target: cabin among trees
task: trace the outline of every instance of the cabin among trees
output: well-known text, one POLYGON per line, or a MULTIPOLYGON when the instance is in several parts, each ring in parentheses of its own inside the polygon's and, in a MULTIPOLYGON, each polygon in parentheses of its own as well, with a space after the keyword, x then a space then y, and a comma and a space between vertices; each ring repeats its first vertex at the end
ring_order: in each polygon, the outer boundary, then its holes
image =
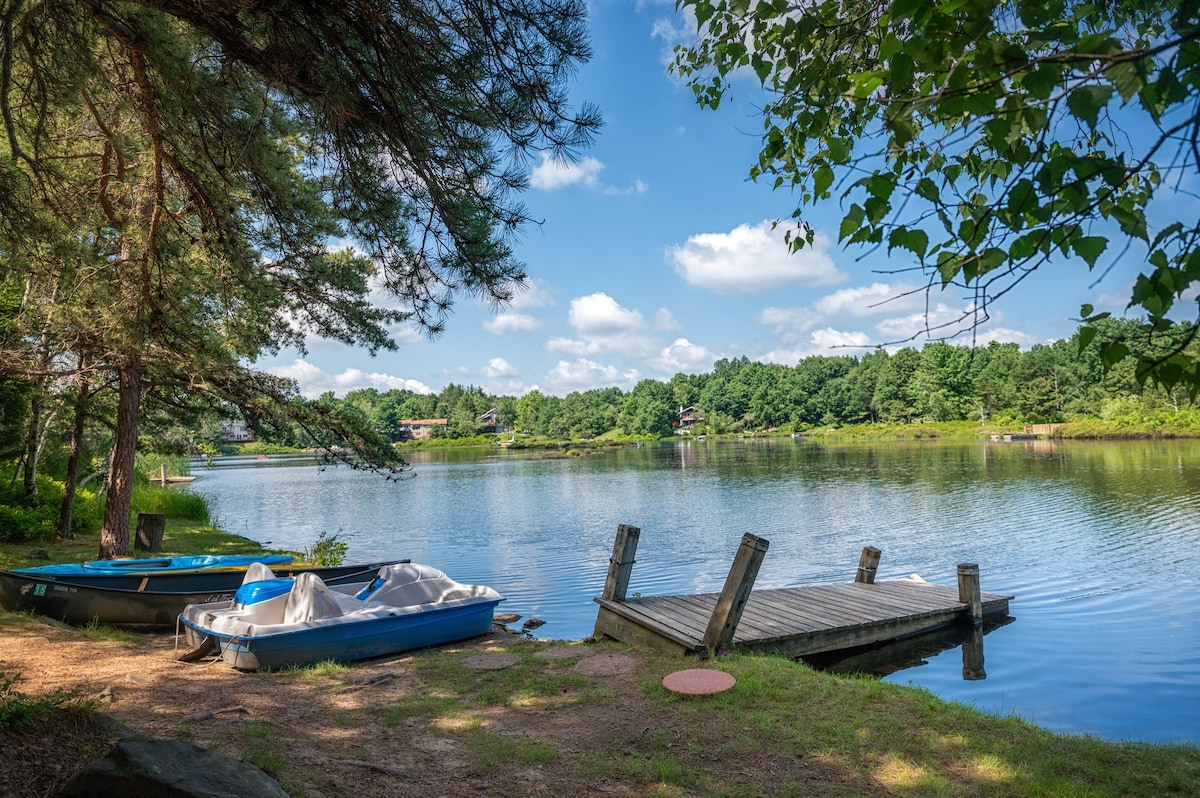
POLYGON ((679 411, 679 417, 675 429, 675 434, 685 435, 691 434, 696 426, 704 424, 704 417, 695 406, 690 406, 685 408, 681 407, 679 411))
POLYGON ((500 423, 499 412, 498 408, 491 408, 477 418, 476 428, 479 433, 496 433, 502 431, 500 423))
POLYGON ((448 425, 448 419, 444 418, 428 418, 430 419, 400 420, 398 430, 398 437, 399 441, 416 440, 422 440, 440 437, 446 432, 448 425))
POLYGON ((245 443, 252 442, 256 440, 253 430, 250 429, 245 421, 241 419, 235 420, 224 420, 220 422, 221 440, 224 443, 245 443))

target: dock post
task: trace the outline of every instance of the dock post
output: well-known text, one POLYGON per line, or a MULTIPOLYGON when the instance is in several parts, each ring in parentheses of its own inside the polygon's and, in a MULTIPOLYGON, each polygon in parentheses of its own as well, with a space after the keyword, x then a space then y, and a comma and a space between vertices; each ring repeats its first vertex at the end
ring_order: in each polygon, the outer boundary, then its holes
POLYGON ((957 569, 959 593, 959 601, 968 605, 969 619, 974 626, 980 626, 982 622, 982 606, 979 569, 977 564, 962 563, 958 565, 957 569))
POLYGON ((856 575, 855 582, 869 584, 873 584, 881 557, 881 550, 872 546, 867 546, 863 548, 860 558, 860 561, 856 575))
POLYGON ((619 601, 625 600, 640 534, 640 528, 623 524, 619 524, 605 584, 602 595, 604 599, 619 601))
POLYGON ((723 589, 718 598, 702 641, 711 654, 715 654, 730 645, 770 542, 747 532, 743 537, 723 589))

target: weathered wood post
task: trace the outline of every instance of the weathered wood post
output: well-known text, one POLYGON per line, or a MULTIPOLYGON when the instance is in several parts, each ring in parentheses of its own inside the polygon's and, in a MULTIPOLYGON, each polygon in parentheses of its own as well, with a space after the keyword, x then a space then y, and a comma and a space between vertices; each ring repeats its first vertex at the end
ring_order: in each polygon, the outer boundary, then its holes
POLYGON ((968 618, 974 626, 982 626, 982 604, 980 583, 979 568, 977 564, 964 563, 957 566, 957 570, 959 593, 959 601, 968 605, 968 618))
POLYGON ((166 464, 160 464, 160 478, 161 484, 165 487, 167 484, 168 475, 167 474, 167 468, 166 464))
MULTIPOLYGON (((601 597, 607 600, 620 601, 625 599, 630 579, 640 535, 640 528, 623 524, 619 524, 604 588, 601 597)), ((598 640, 604 636, 602 620, 604 613, 603 608, 598 615, 592 638, 598 640)))
POLYGON ((855 582, 858 583, 873 584, 881 557, 881 550, 872 546, 865 546, 862 551, 859 564, 856 575, 855 582))
POLYGON ((161 513, 139 513, 137 517, 136 534, 134 548, 151 552, 161 552, 166 520, 166 515, 161 513))
POLYGON ((747 532, 743 537, 723 589, 718 598, 702 641, 712 656, 730 646, 739 621, 770 542, 747 532))
POLYGON ((619 524, 602 597, 609 600, 625 600, 640 534, 640 528, 623 524, 619 524))

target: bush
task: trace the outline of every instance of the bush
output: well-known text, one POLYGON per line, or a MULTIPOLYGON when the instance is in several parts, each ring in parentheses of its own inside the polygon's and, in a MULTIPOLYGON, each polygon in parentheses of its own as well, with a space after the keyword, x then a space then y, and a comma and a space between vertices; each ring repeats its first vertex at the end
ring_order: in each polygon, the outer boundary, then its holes
MULTIPOLYGON (((55 480, 38 476, 39 498, 31 502, 19 487, 0 490, 0 543, 35 543, 49 540, 56 536, 63 495, 63 483, 55 480)), ((98 529, 102 523, 103 508, 95 493, 88 490, 77 490, 72 517, 72 531, 77 534, 98 529)))
POLYGON ((318 566, 338 566, 344 563, 348 545, 346 541, 341 540, 338 533, 330 534, 322 530, 311 549, 305 549, 303 553, 304 560, 318 566))

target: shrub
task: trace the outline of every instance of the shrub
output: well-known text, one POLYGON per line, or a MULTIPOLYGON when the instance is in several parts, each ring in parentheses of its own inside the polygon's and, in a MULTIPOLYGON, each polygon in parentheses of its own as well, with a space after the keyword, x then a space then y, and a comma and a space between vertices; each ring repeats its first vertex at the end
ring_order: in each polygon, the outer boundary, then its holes
POLYGON ((341 540, 338 533, 331 534, 321 531, 317 540, 310 549, 306 549, 303 553, 303 559, 318 566, 336 566, 344 563, 348 545, 346 541, 341 540))

